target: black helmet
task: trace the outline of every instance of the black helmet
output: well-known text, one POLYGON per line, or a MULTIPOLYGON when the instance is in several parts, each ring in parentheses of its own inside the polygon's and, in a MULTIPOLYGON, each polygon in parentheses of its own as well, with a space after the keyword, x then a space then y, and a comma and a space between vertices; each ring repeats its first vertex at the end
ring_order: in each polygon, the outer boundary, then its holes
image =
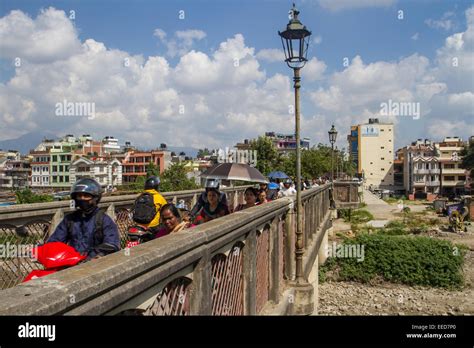
POLYGON ((145 190, 152 190, 150 189, 158 190, 160 183, 160 178, 157 176, 152 176, 148 178, 147 179, 145 183, 145 190))
POLYGON ((95 180, 91 178, 83 178, 76 181, 76 183, 72 186, 71 193, 71 198, 74 199, 77 193, 86 193, 90 194, 94 197, 97 198, 97 204, 100 199, 102 194, 101 189, 101 185, 95 180))
POLYGON ((219 181, 215 179, 211 179, 207 180, 205 188, 208 189, 212 189, 219 190, 219 181))

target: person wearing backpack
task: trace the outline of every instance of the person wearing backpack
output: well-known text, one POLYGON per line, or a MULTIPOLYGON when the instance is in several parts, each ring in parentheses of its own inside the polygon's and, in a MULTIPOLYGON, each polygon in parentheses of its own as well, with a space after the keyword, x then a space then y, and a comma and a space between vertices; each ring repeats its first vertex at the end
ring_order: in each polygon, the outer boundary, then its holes
POLYGON ((151 176, 146 180, 143 193, 139 195, 135 201, 133 209, 133 221, 145 227, 153 232, 159 228, 160 220, 160 211, 163 206, 167 204, 166 199, 158 192, 160 181, 159 177, 155 176, 151 176))
POLYGON ((64 217, 46 243, 55 242, 61 242, 70 245, 80 253, 87 255, 88 259, 97 258, 116 251, 120 250, 120 240, 117 226, 112 218, 99 209, 98 204, 101 198, 101 187, 98 182, 90 178, 82 178, 73 185, 71 191, 71 197, 75 204, 76 210, 64 217))

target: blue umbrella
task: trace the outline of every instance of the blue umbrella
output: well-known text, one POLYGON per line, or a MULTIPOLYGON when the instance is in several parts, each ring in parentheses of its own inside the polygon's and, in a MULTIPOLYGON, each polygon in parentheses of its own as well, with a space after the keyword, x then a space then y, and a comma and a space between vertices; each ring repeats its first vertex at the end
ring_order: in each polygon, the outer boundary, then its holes
POLYGON ((285 179, 290 177, 283 172, 279 171, 274 171, 268 174, 268 178, 273 179, 285 179))

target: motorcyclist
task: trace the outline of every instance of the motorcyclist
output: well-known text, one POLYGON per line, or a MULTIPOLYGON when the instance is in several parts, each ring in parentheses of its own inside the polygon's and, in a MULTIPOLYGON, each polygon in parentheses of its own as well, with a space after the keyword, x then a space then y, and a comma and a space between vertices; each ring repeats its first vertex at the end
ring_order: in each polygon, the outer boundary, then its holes
POLYGON ((102 195, 100 183, 90 178, 82 178, 73 185, 71 191, 71 195, 76 211, 65 216, 59 224, 47 242, 62 242, 68 244, 74 248, 79 252, 88 256, 88 259, 95 258, 120 250, 120 242, 118 228, 112 218, 99 209, 98 205, 102 195))
MULTIPOLYGON (((192 209, 189 215, 193 219, 201 209, 204 205, 204 204, 208 202, 207 194, 209 190, 214 189, 218 191, 219 191, 219 185, 220 187, 218 180, 212 179, 210 179, 206 181, 205 190, 206 191, 202 192, 193 208, 192 209)), ((219 203, 222 203, 223 205, 228 206, 226 194, 223 192, 219 192, 219 203)))
POLYGON ((283 188, 281 191, 283 196, 288 196, 296 194, 296 189, 290 185, 292 185, 292 180, 288 178, 283 181, 283 188))
POLYGON ((144 193, 148 193, 152 195, 154 204, 156 208, 156 212, 155 216, 151 222, 147 224, 144 224, 144 226, 151 230, 157 229, 160 223, 160 211, 163 206, 167 204, 166 200, 159 192, 160 178, 157 176, 150 176, 146 181, 144 187, 144 193))

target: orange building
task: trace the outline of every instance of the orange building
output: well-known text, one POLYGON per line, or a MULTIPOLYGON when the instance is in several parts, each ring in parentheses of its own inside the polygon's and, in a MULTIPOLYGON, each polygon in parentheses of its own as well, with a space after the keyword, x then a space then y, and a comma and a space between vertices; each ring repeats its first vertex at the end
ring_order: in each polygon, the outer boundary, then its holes
POLYGON ((142 176, 146 177, 147 167, 152 163, 157 166, 160 170, 160 174, 162 174, 170 160, 170 153, 167 151, 163 151, 153 150, 148 152, 140 151, 131 151, 127 152, 123 161, 122 162, 122 180, 123 184, 131 183, 136 181, 137 177, 142 176))

